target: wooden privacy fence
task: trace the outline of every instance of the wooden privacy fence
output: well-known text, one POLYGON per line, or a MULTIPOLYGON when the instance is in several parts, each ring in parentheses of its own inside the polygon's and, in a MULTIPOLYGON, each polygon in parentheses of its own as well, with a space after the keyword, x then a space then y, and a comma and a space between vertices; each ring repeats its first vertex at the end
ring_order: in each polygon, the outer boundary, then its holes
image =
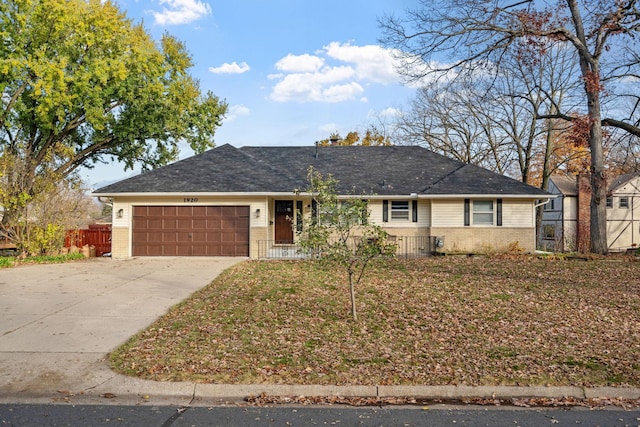
POLYGON ((65 239, 65 247, 75 246, 81 248, 86 245, 94 246, 96 250, 96 256, 103 256, 103 254, 111 252, 111 225, 94 224, 88 226, 88 229, 68 230, 65 239))

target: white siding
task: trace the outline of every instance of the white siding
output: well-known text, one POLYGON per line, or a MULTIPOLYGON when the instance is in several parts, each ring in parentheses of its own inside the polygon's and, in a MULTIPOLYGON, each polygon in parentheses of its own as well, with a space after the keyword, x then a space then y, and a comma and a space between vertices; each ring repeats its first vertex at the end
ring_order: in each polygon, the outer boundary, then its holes
POLYGON ((383 204, 382 200, 369 200, 368 205, 370 212, 370 216, 369 218, 372 223, 380 226, 384 225, 383 220, 383 204))
POLYGON ((464 199, 458 200, 434 200, 431 202, 432 222, 433 227, 464 227, 464 199))
POLYGON ((127 203, 119 202, 114 202, 112 208, 112 227, 127 227, 129 226, 131 211, 131 204, 127 203), (119 211, 122 210, 122 217, 119 217, 119 211))
POLYGON ((577 206, 578 202, 577 197, 573 196, 564 197, 562 207, 564 215, 564 220, 573 220, 573 221, 577 220, 577 206))
POLYGON ((612 195, 613 199, 613 204, 612 208, 607 208, 607 237, 609 249, 613 251, 625 250, 630 247, 640 244, 640 178, 635 178, 626 183, 625 185, 615 190, 612 195), (628 208, 620 208, 620 199, 625 196, 628 201, 628 208))
POLYGON ((516 228, 526 228, 535 227, 534 205, 532 201, 503 200, 502 226, 516 228))

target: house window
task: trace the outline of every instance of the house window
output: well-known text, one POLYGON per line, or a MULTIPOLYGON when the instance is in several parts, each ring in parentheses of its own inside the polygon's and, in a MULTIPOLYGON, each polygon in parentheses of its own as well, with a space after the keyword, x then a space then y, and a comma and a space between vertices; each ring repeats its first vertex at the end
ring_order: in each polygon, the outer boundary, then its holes
POLYGON ((606 200, 606 208, 613 208, 613 198, 611 197, 607 197, 606 200))
POLYGON ((493 225, 493 205, 494 205, 492 200, 473 200, 473 225, 493 225))
POLYGON ((544 206, 544 210, 549 211, 551 211, 555 209, 554 203, 555 199, 550 199, 550 201, 546 204, 544 206))
POLYGON ((556 231, 555 229, 555 225, 549 224, 547 224, 543 226, 543 238, 546 240, 555 240, 556 231))
POLYGON ((619 202, 619 208, 623 209, 627 209, 629 206, 629 201, 628 197, 620 197, 619 202))
POLYGON ((391 220, 409 220, 409 201, 391 201, 391 220))
POLYGON ((356 202, 349 200, 341 201, 340 206, 348 212, 348 209, 358 208, 348 213, 354 215, 354 217, 349 218, 349 222, 356 223, 362 225, 367 224, 368 220, 368 204, 367 200, 362 199, 360 205, 356 202))

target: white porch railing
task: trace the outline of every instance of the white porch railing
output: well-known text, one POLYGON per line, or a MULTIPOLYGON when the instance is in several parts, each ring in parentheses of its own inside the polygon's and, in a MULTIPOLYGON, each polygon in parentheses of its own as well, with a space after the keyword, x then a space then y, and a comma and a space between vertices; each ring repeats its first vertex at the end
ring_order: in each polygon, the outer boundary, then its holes
MULTIPOLYGON (((435 236, 392 236, 388 237, 391 243, 395 243, 397 247, 396 256, 400 258, 419 258, 428 257, 434 255, 436 251, 436 240, 435 236)), ((277 244, 272 240, 261 240, 257 242, 258 244, 258 258, 279 259, 302 259, 306 257, 304 250, 301 246, 295 243, 291 244, 277 244)))

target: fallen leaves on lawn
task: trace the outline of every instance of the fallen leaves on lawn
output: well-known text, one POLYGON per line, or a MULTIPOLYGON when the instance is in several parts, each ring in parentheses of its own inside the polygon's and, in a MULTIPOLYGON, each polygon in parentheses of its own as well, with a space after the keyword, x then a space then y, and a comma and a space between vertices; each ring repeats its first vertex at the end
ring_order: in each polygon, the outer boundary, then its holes
POLYGON ((339 270, 323 270, 318 263, 299 261, 250 261, 233 266, 212 283, 173 309, 110 356, 112 367, 123 373, 153 380, 243 384, 426 385, 527 385, 640 386, 640 262, 622 259, 582 261, 544 260, 528 257, 509 259, 441 257, 427 259, 374 262, 356 291, 360 321, 351 321, 346 276, 339 270))
POLYGON ((484 406, 550 407, 586 407, 590 408, 619 407, 630 409, 640 407, 640 399, 636 400, 616 398, 580 399, 571 397, 555 398, 538 397, 534 398, 504 398, 500 399, 490 398, 444 399, 427 399, 408 396, 392 397, 365 397, 343 396, 276 396, 262 393, 258 395, 250 395, 244 399, 250 406, 284 405, 341 405, 358 407, 379 406, 419 405, 426 408, 435 404, 458 404, 484 406))

